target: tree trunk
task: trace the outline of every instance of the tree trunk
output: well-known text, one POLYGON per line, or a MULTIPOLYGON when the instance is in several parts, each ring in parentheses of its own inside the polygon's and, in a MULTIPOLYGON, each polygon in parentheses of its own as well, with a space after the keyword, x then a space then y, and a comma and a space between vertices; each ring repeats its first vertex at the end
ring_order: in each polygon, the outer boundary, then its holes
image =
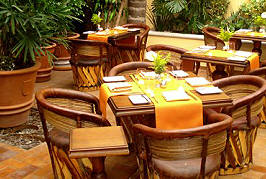
POLYGON ((129 10, 128 23, 145 23, 146 11, 146 0, 128 0, 128 8, 129 10))

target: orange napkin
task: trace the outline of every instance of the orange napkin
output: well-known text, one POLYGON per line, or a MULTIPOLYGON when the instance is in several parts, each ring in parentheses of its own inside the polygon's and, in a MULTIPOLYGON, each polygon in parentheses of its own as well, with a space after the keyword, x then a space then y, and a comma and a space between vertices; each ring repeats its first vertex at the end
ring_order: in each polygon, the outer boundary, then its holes
MULTIPOLYGON (((184 80, 177 80, 170 76, 171 81, 168 80, 166 88, 153 88, 154 95, 155 99, 151 97, 147 94, 153 102, 155 106, 156 128, 163 129, 181 129, 197 127, 203 125, 203 109, 201 100, 196 96, 188 90, 194 89, 188 85, 184 80), (193 97, 189 100, 179 101, 175 101, 167 102, 162 95, 163 90, 164 91, 177 90, 181 85, 186 91, 186 93, 193 97)), ((145 83, 145 79, 143 84, 139 84, 142 90, 146 91, 145 83)))

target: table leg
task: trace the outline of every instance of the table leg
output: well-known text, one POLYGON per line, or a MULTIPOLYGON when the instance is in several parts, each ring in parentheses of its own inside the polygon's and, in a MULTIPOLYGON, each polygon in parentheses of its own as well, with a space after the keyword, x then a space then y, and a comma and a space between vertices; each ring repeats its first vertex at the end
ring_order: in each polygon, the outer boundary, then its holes
POLYGON ((252 52, 258 52, 260 57, 261 57, 262 52, 261 47, 261 41, 253 41, 253 47, 252 52))
POLYGON ((93 169, 92 174, 92 178, 99 179, 106 179, 107 177, 106 172, 105 174, 105 170, 104 163, 105 157, 93 157, 91 158, 90 159, 90 160, 92 164, 93 169))
POLYGON ((212 78, 213 80, 217 80, 223 78, 228 77, 228 75, 225 71, 225 65, 222 65, 219 64, 215 65, 216 69, 215 70, 212 74, 212 78))

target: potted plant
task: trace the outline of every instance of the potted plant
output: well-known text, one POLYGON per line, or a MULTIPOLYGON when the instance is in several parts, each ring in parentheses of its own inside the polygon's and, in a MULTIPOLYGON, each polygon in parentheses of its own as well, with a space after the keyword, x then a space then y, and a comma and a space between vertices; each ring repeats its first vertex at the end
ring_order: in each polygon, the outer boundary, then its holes
MULTIPOLYGON (((49 46, 52 42, 51 38, 53 34, 50 30, 52 29, 54 24, 53 20, 49 14, 46 14, 37 10, 35 2, 30 0, 20 1, 22 0, 2 0, 0 3, 0 85, 0 128, 11 127, 19 125, 27 121, 30 108, 32 107, 34 100, 34 85, 37 71, 40 67, 40 63, 36 62, 36 57, 45 54, 51 56, 50 52, 45 52, 42 47, 49 46)), ((37 5, 40 6, 39 1, 37 5)))
POLYGON ((54 67, 52 68, 55 70, 71 70, 71 67, 69 63, 70 57, 70 53, 69 53, 67 41, 73 39, 81 37, 78 33, 74 33, 73 30, 74 27, 73 24, 74 21, 78 22, 82 22, 79 18, 75 17, 75 13, 80 14, 81 8, 83 8, 77 5, 78 4, 82 4, 82 0, 72 0, 74 1, 62 0, 55 1, 53 0, 47 0, 48 3, 49 1, 49 12, 53 17, 57 17, 53 20, 56 22, 56 26, 53 30, 55 35, 55 37, 58 41, 57 45, 55 49, 54 67))
POLYGON ((219 35, 218 33, 218 38, 219 38, 224 41, 225 45, 223 49, 226 50, 230 49, 229 48, 229 41, 233 34, 233 32, 231 32, 228 30, 221 29, 219 35))

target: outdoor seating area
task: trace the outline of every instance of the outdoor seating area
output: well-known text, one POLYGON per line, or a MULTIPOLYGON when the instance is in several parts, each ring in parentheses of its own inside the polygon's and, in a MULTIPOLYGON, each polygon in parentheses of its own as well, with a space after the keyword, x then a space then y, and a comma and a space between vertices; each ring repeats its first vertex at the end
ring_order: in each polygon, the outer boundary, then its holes
MULTIPOLYGON (((264 55, 266 51, 266 33, 262 21, 266 23, 266 12, 257 17, 253 17, 248 27, 234 28, 224 26, 225 20, 218 25, 207 23, 199 31, 193 27, 191 31, 201 33, 201 38, 193 37, 189 40, 185 33, 176 40, 176 35, 153 37, 154 29, 161 29, 160 23, 157 0, 148 0, 144 2, 151 10, 142 11, 143 4, 127 0, 89 3, 81 0, 79 6, 74 2, 62 0, 55 2, 44 0, 24 4, 17 0, 13 2, 5 0, 0 5, 0 18, 6 21, 0 23, 0 179, 26 178, 128 179, 201 178, 219 179, 244 178, 266 178, 266 71, 264 55), (126 13, 132 18, 132 9, 139 9, 140 19, 130 20, 126 13), (145 22, 147 12, 150 23, 145 22), (84 15, 77 16, 75 9, 84 15), (251 25, 260 25, 258 30, 251 25), (37 12, 30 11, 35 7, 37 12)), ((163 5, 182 9, 173 15, 172 20, 183 14, 182 7, 191 5, 172 1, 163 5)), ((180 24, 171 27, 175 32, 180 30, 180 24)), ((184 26, 184 32, 191 28, 184 26)))

